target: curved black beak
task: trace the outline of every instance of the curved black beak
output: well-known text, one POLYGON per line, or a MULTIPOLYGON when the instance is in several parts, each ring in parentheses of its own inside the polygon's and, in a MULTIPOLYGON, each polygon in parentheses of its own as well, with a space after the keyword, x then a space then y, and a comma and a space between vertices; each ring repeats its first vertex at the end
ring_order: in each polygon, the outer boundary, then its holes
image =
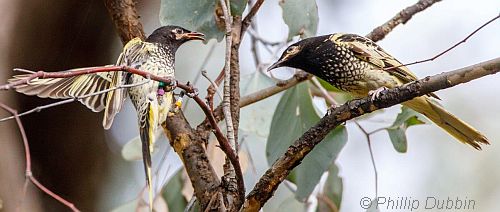
POLYGON ((268 72, 274 69, 282 66, 282 62, 283 61, 279 60, 273 64, 269 67, 268 68, 267 70, 268 72))

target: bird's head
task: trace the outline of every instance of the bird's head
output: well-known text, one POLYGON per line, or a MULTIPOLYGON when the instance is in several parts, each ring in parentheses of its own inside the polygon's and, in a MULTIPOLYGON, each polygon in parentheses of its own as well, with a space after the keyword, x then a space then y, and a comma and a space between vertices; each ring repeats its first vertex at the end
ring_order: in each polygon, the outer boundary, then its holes
POLYGON ((163 45, 175 48, 176 49, 184 43, 191 40, 204 40, 204 34, 196 32, 193 32, 181 27, 169 25, 170 26, 164 26, 157 29, 146 39, 146 42, 163 44, 163 45))
POLYGON ((304 39, 293 44, 288 47, 282 54, 278 61, 271 65, 268 69, 269 72, 273 69, 281 67, 287 67, 298 68, 307 71, 309 67, 310 60, 310 56, 313 55, 315 49, 323 43, 325 36, 318 37, 313 37, 304 39))

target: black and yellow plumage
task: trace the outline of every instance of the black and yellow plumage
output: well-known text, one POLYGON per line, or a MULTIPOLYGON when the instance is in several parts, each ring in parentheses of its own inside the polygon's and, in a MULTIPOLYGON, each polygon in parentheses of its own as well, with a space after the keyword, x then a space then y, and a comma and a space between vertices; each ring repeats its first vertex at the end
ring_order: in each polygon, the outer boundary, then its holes
MULTIPOLYGON (((374 42, 369 39, 359 35, 338 33, 304 39, 288 47, 277 62, 271 66, 269 70, 284 66, 298 68, 310 73, 328 82, 334 86, 357 97, 364 97, 373 92, 377 93, 381 88, 393 88, 418 79, 417 77, 405 66, 386 52, 374 42)), ((482 144, 489 144, 488 140, 484 135, 437 104, 431 101, 430 97, 439 98, 432 93, 427 96, 417 97, 402 104, 422 114, 460 141, 480 150, 482 144)))
MULTIPOLYGON (((147 79, 141 76, 123 72, 107 72, 77 76, 69 78, 43 79, 35 79, 30 81, 28 85, 23 85, 16 87, 16 91, 29 95, 59 99, 79 97, 83 95, 93 93, 122 85, 133 84, 140 85, 124 89, 118 89, 78 100, 94 112, 104 111, 103 125, 106 130, 110 128, 114 118, 121 108, 128 94, 137 112, 140 136, 142 144, 143 158, 149 192, 150 211, 152 209, 153 197, 151 167, 151 155, 154 144, 154 133, 157 128, 165 119, 172 106, 173 97, 170 85, 147 79)), ((178 26, 164 26, 156 30, 144 41, 138 38, 133 39, 126 44, 115 65, 130 67, 148 72, 154 75, 165 77, 174 77, 175 53, 182 44, 190 40, 204 40, 204 34, 190 31, 178 26)), ((17 75, 10 80, 13 81, 25 78, 28 75, 17 75)))

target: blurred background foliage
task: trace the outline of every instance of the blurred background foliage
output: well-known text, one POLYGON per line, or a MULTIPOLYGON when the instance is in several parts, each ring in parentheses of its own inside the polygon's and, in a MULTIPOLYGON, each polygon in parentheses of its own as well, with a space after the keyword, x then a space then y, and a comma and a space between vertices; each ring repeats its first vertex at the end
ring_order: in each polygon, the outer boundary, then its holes
MULTIPOLYGON (((437 93, 446 108, 487 135, 492 143, 480 152, 461 144, 432 124, 407 128, 426 119, 417 119, 411 111, 393 107, 358 120, 367 131, 388 128, 370 136, 378 171, 378 197, 409 197, 422 201, 431 196, 441 199, 466 198, 476 200, 478 211, 500 211, 497 201, 500 197, 498 160, 500 154, 498 124, 500 117, 500 101, 497 97, 499 75, 494 75, 437 93)), ((101 126, 102 114, 94 114, 78 103, 48 109, 22 118, 32 150, 34 175, 45 185, 84 211, 134 211, 138 205, 144 183, 137 142, 136 115, 130 103, 119 114, 111 131, 104 131, 101 126)), ((19 67, 35 70, 57 71, 78 67, 112 64, 122 48, 102 1, 4 0, 0 2, 0 68, 0 83, 12 75, 12 68, 19 67)), ((375 198, 375 179, 365 136, 352 121, 336 130, 310 154, 278 190, 272 200, 264 207, 264 211, 314 211, 317 206, 322 212, 331 209, 330 200, 343 211, 360 211, 359 201, 364 197, 375 198)), ((254 21, 256 26, 251 30, 267 41, 278 42, 298 39, 298 33, 308 36, 338 32, 349 32, 364 35, 416 1, 321 0, 283 1, 270 0, 265 2, 254 21)), ((244 169, 246 188, 250 190, 258 179, 289 143, 322 116, 326 108, 324 100, 310 95, 315 85, 303 83, 280 94, 242 109, 240 126, 241 162, 244 169)), ((398 27, 379 43, 387 51, 404 63, 428 58, 449 47, 498 13, 500 2, 492 0, 479 1, 449 0, 438 3, 416 16, 405 25, 398 27)), ((215 3, 196 4, 191 1, 154 0, 138 2, 138 9, 147 34, 161 25, 177 24, 206 33, 212 38, 205 44, 191 42, 182 47, 177 54, 176 75, 179 80, 194 82, 204 98, 208 81, 199 75, 204 69, 213 80, 222 68, 224 61, 224 44, 219 21, 210 14, 218 7, 215 3)), ((162 194, 155 203, 156 208, 181 212, 194 192, 177 156, 163 139, 154 157, 156 190, 162 194)), ((465 43, 435 61, 410 67, 420 78, 498 57, 500 25, 494 22, 465 43)), ((23 181, 24 159, 19 133, 13 121, 0 123, 0 203, 6 211, 13 211, 19 201, 23 181)), ((271 51, 258 42, 261 66, 255 66, 249 36, 245 36, 240 53, 242 76, 241 93, 247 94, 272 85, 279 79, 289 78, 295 70, 281 69, 272 73, 274 78, 261 71, 281 53, 282 48, 271 47, 271 51)), ((30 186, 22 208, 26 211, 67 211, 64 206, 30 186)), ((1 92, 0 100, 21 112, 54 101, 19 95, 12 92, 1 92)), ((193 126, 205 117, 199 108, 188 100, 184 111, 193 126)), ((223 154, 211 143, 207 149, 217 172, 222 173, 223 154)), ((234 14, 242 14, 246 1, 232 0, 234 14)), ((339 94, 337 100, 343 101, 347 98, 339 94)), ((327 90, 337 92, 323 83, 327 90)), ((9 115, 1 110, 1 117, 9 115)))

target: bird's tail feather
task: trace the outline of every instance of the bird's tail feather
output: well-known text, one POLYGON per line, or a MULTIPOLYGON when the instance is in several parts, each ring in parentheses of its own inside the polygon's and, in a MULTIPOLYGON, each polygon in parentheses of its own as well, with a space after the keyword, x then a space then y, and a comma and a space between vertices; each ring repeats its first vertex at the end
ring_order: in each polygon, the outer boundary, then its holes
POLYGON ((145 170, 147 186, 148 186, 149 205, 150 211, 153 211, 154 193, 153 194, 152 168, 152 162, 151 155, 153 151, 154 136, 154 121, 152 107, 149 103, 148 108, 147 119, 144 127, 140 127, 140 136, 142 144, 142 149, 144 166, 145 170))
POLYGON ((424 97, 418 97, 412 100, 408 101, 402 104, 424 115, 437 125, 446 131, 461 142, 470 145, 476 149, 481 150, 481 144, 489 144, 488 139, 481 133, 468 124, 461 120, 457 117, 447 111, 442 107, 432 102, 428 97, 422 96, 424 97))

